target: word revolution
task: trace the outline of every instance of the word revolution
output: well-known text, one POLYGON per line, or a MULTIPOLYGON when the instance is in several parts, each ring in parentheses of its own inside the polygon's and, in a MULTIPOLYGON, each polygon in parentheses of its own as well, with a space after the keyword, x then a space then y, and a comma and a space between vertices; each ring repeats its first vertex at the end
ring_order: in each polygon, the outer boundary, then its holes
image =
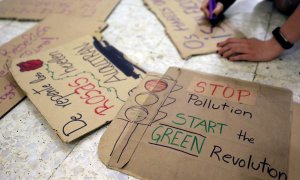
POLYGON ((231 154, 224 153, 221 147, 216 145, 215 144, 209 158, 213 158, 221 162, 242 168, 244 168, 258 172, 265 173, 269 176, 274 179, 283 180, 287 180, 287 174, 284 172, 279 171, 272 167, 270 163, 268 163, 266 158, 265 157, 263 161, 258 162, 258 163, 253 160, 253 156, 251 155, 248 157, 244 159, 231 154))

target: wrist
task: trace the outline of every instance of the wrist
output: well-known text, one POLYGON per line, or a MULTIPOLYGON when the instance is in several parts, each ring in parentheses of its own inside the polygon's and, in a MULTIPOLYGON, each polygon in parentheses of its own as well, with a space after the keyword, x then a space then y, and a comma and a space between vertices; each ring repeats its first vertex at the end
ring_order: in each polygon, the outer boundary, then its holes
POLYGON ((293 47, 293 45, 282 32, 280 27, 275 28, 272 32, 273 36, 278 43, 280 46, 281 44, 281 47, 285 49, 289 49, 293 47))
POLYGON ((285 49, 281 46, 281 44, 277 41, 275 37, 272 37, 271 39, 267 41, 268 45, 269 46, 271 51, 276 52, 277 55, 278 53, 278 55, 282 53, 282 51, 283 53, 285 49))

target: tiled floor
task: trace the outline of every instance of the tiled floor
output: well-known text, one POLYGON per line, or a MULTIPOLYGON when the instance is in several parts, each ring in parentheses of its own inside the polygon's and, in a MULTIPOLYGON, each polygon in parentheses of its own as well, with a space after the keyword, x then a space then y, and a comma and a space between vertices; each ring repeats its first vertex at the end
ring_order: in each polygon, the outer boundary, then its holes
MULTIPOLYGON (((291 89, 294 93, 294 101, 300 102, 300 44, 274 61, 262 63, 236 62, 230 62, 214 54, 193 57, 187 61, 183 61, 164 31, 163 27, 153 14, 144 6, 141 0, 123 0, 108 19, 109 28, 104 33, 104 38, 123 52, 131 59, 148 71, 164 73, 169 66, 175 66, 247 80, 291 89)), ((127 179, 131 177, 106 168, 98 159, 97 150, 98 142, 106 128, 96 131, 76 142, 69 144, 63 144, 30 101, 26 99, 0 121, 0 179, 72 179, 76 178, 95 179, 127 179)), ((246 0, 238 0, 228 11, 226 21, 249 37, 255 37, 261 39, 269 38, 274 27, 281 25, 286 18, 274 9, 272 1, 246 0)), ((5 20, 0 20, 0 44, 5 43, 33 26, 36 22, 21 22, 5 20)))

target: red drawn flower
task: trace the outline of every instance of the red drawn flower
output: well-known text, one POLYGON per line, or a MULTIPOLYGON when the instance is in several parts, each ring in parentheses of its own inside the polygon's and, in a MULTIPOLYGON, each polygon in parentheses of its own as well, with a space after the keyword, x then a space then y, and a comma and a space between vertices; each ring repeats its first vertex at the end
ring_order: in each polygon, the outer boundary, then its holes
POLYGON ((20 67, 20 71, 23 72, 28 71, 35 70, 43 66, 43 61, 42 61, 38 59, 36 60, 29 60, 25 62, 22 62, 16 65, 20 67))

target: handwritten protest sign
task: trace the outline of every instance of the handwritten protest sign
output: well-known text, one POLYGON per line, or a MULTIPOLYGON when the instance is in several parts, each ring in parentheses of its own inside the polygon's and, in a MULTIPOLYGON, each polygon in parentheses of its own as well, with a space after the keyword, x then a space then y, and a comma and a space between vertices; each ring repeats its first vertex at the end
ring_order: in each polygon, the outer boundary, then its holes
POLYGON ((128 61, 122 53, 106 42, 100 42, 91 36, 85 36, 63 45, 32 56, 14 60, 11 67, 11 71, 17 82, 26 94, 43 115, 59 136, 64 142, 69 142, 85 134, 110 122, 127 99, 132 90, 137 86, 141 79, 144 72, 128 61))
POLYGON ((177 48, 182 57, 182 58, 186 59, 194 55, 205 54, 215 52, 217 51, 217 43, 231 37, 244 37, 241 33, 232 29, 224 23, 219 24, 212 28, 210 23, 204 18, 203 14, 200 10, 201 0, 191 0, 187 1, 179 0, 144 0, 145 3, 155 14, 165 27, 167 33, 177 48))
POLYGON ((53 14, 66 15, 74 17, 82 17, 91 18, 93 17, 103 21, 106 20, 109 15, 119 2, 119 0, 2 0, 0 3, 0 18, 13 18, 27 20, 39 20, 43 19, 49 15, 53 14))
POLYGON ((249 179, 288 179, 288 167, 290 136, 290 114, 292 94, 289 90, 213 75, 197 73, 177 68, 170 68, 164 76, 150 75, 146 77, 122 108, 100 140, 99 149, 99 156, 103 163, 112 168, 140 178, 149 179, 206 179, 210 180, 249 179))
POLYGON ((95 34, 99 39, 101 35, 100 33, 106 26, 106 24, 100 21, 93 18, 85 19, 87 18, 78 18, 68 17, 57 15, 52 15, 35 26, 26 32, 0 47, 0 117, 4 116, 9 110, 17 104, 20 100, 24 98, 24 95, 15 82, 11 76, 9 69, 10 63, 9 59, 26 57, 40 52, 43 50, 62 44, 81 36, 88 34, 95 34), (59 21, 65 23, 56 23, 59 21), (83 27, 85 28, 78 28, 78 26, 83 27))

